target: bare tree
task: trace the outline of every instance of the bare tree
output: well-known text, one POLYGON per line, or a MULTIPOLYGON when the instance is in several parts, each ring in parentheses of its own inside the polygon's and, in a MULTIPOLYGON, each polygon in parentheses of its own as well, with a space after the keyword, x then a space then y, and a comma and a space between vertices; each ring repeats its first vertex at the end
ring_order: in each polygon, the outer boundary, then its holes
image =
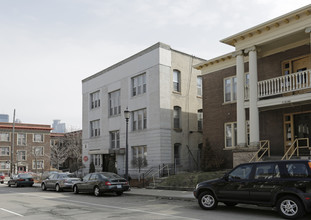
POLYGON ((65 144, 65 145, 68 151, 68 159, 71 159, 72 164, 69 164, 69 169, 70 167, 71 172, 73 172, 79 169, 82 164, 82 147, 81 132, 72 132, 67 134, 66 133, 65 144))
POLYGON ((59 170, 60 166, 60 165, 64 163, 68 157, 68 149, 64 144, 64 143, 63 139, 59 138, 59 139, 54 141, 51 145, 51 162, 52 166, 53 166, 59 170))

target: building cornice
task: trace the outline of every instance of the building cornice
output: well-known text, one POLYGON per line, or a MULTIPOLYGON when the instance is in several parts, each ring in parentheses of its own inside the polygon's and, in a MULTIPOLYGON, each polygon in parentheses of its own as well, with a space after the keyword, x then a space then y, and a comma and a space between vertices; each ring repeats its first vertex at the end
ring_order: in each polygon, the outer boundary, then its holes
POLYGON ((222 40, 220 42, 233 46, 237 45, 236 44, 241 42, 272 31, 289 25, 294 21, 297 21, 307 17, 311 17, 311 4, 304 7, 291 12, 271 20, 251 28, 244 31, 238 33, 222 40))

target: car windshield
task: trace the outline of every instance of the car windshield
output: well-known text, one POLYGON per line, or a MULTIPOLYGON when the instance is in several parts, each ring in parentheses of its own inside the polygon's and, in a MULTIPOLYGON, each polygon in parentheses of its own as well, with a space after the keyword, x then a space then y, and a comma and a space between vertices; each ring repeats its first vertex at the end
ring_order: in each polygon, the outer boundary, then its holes
POLYGON ((19 174, 18 177, 21 178, 31 178, 33 177, 29 174, 19 174))
POLYGON ((119 178, 123 178, 118 175, 114 173, 101 173, 100 175, 104 178, 110 178, 108 179, 119 178))

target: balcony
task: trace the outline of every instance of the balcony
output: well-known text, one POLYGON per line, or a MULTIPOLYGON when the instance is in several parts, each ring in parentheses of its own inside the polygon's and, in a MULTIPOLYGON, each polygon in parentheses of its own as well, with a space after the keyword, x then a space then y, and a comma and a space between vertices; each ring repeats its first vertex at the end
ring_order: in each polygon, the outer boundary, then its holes
POLYGON ((267 97, 278 96, 282 96, 280 95, 287 96, 283 94, 286 94, 292 95, 296 94, 300 94, 308 92, 310 92, 311 90, 306 90, 311 88, 311 69, 306 70, 278 77, 258 82, 258 97, 259 99, 263 99, 267 97), (298 92, 301 91, 303 92, 298 92))

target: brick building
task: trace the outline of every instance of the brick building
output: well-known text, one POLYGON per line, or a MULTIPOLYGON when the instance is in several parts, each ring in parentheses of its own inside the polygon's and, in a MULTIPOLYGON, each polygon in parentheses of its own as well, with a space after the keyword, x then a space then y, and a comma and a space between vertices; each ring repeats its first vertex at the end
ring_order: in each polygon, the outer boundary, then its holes
POLYGON ((205 160, 208 164, 214 158, 218 158, 218 162, 228 167, 251 160, 255 155, 255 159, 260 159, 261 156, 279 158, 287 158, 298 153, 305 156, 310 156, 309 140, 311 136, 311 50, 310 46, 311 38, 311 4, 304 7, 241 32, 220 41, 234 47, 235 51, 199 64, 194 67, 202 71, 203 77, 203 109, 204 119, 203 123, 204 145, 207 152, 205 160))
POLYGON ((13 140, 13 123, 4 123, 0 122, 0 172, 3 172, 8 175, 11 171, 10 165, 13 164, 12 168, 13 173, 22 172, 42 172, 50 169, 50 136, 51 126, 49 125, 33 124, 15 123, 14 136, 13 140), (12 146, 13 148, 13 156, 12 153, 12 146), (12 163, 12 155, 13 157, 13 163, 12 163))

